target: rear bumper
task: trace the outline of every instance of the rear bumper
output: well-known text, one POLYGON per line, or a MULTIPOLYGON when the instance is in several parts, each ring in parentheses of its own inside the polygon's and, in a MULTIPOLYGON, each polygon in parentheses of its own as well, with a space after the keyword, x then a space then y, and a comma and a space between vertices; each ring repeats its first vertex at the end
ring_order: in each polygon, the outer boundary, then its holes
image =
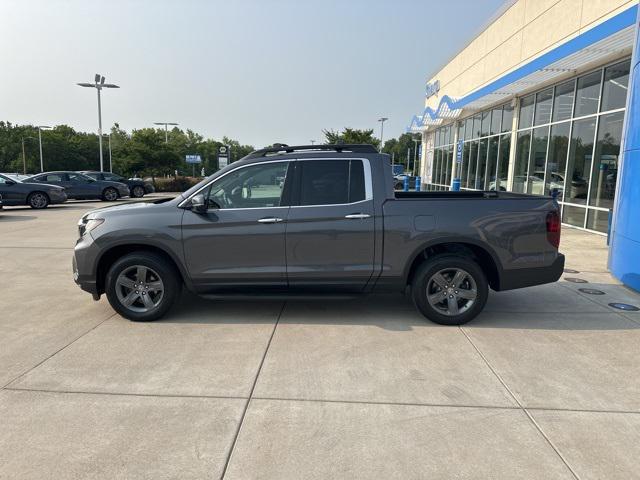
POLYGON ((565 258, 563 254, 558 254, 557 258, 550 266, 520 269, 507 270, 503 270, 499 283, 499 290, 502 291, 556 282, 561 276, 564 270, 565 258))

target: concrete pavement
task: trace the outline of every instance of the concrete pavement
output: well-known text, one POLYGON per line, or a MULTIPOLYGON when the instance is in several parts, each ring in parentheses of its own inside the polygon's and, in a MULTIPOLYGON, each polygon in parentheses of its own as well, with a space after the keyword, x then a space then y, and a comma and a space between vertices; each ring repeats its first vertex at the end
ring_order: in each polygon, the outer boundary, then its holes
POLYGON ((606 245, 603 237, 564 227, 561 249, 568 256, 567 268, 580 272, 565 275, 589 281, 585 285, 567 282, 510 292, 492 292, 485 313, 464 328, 442 327, 424 321, 402 295, 334 302, 213 302, 186 295, 164 321, 138 325, 115 315, 104 298, 97 303, 73 284, 70 261, 79 216, 101 202, 65 204, 42 211, 7 207, 0 215, 0 452, 0 478, 268 478, 519 478, 638 479, 640 464, 640 312, 622 312, 607 305, 618 300, 640 306, 640 296, 620 285, 606 273, 606 245), (578 289, 587 287, 603 291, 605 295, 588 295, 578 289))

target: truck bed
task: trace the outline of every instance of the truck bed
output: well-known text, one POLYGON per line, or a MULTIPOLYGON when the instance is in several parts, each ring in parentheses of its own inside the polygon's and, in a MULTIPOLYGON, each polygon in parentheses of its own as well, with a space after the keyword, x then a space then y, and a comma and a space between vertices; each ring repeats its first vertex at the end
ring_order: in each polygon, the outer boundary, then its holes
POLYGON ((497 199, 530 199, 534 198, 543 199, 549 199, 550 197, 520 193, 500 191, 463 191, 444 191, 422 192, 408 191, 410 192, 398 191, 394 191, 395 199, 401 200, 406 199, 416 200, 423 199, 480 199, 484 198, 497 199))

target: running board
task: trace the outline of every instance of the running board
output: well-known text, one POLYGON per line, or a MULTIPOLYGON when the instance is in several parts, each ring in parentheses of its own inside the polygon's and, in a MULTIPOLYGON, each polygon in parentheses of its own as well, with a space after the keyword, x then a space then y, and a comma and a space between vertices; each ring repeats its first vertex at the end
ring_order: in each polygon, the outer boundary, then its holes
POLYGON ((251 301, 255 300, 259 301, 270 300, 289 300, 294 301, 299 300, 303 301, 324 300, 350 300, 363 297, 363 294, 290 294, 292 293, 274 294, 271 293, 267 294, 231 294, 199 294, 200 297, 212 300, 244 300, 251 301))

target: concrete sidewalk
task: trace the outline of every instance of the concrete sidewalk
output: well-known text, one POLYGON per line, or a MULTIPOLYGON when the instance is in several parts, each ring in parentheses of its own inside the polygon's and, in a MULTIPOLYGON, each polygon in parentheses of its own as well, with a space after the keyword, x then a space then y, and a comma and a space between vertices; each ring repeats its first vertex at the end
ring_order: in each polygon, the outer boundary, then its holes
POLYGON ((335 302, 211 302, 187 294, 164 321, 138 325, 115 315, 104 298, 97 303, 73 284, 70 265, 77 220, 84 211, 104 203, 72 203, 42 211, 7 207, 0 215, 0 419, 0 478, 127 478, 326 479, 417 478, 628 479, 640 476, 640 313, 612 309, 608 303, 622 302, 640 306, 640 296, 620 285, 606 271, 605 237, 564 228, 561 249, 568 257, 566 278, 579 278, 589 283, 563 282, 511 292, 492 292, 485 312, 467 327, 443 327, 426 322, 402 295, 335 302), (598 289, 603 295, 584 294, 583 288, 598 289))

